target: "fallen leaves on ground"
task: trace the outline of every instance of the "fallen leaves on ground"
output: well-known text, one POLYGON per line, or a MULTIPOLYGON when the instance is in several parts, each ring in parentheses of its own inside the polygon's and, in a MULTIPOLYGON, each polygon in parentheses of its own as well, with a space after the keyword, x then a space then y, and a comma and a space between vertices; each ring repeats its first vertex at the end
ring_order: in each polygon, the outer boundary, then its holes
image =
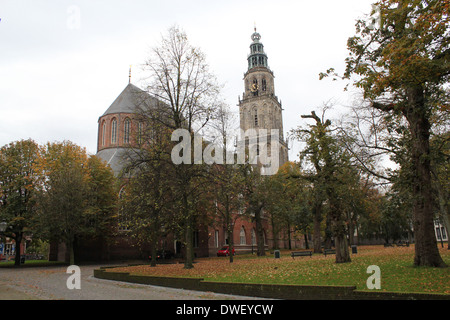
MULTIPOLYGON (((249 255, 236 256, 232 264, 227 258, 205 258, 197 259, 193 269, 184 269, 184 264, 160 264, 155 267, 144 265, 107 269, 107 271, 120 272, 127 272, 131 274, 166 277, 178 277, 201 278, 210 281, 252 283, 262 283, 308 285, 356 285, 359 290, 367 289, 366 282, 370 274, 366 273, 369 265, 378 265, 381 270, 382 291, 441 293, 450 294, 450 268, 435 268, 413 267, 414 246, 407 247, 401 247, 385 248, 381 246, 364 246, 358 247, 358 254, 351 254, 351 263, 335 264, 335 255, 328 255, 316 254, 311 257, 301 257, 291 258, 288 251, 282 251, 282 257, 278 259, 269 254, 265 257, 257 257, 249 255)), ((450 265, 450 251, 443 247, 440 251, 445 261, 450 265)))

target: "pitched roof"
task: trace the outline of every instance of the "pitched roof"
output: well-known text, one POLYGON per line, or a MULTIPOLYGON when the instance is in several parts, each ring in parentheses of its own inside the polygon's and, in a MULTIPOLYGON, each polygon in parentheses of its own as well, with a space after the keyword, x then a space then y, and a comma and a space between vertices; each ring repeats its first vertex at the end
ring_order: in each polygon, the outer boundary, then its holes
MULTIPOLYGON (((168 106, 149 94, 134 85, 129 83, 111 105, 99 119, 106 115, 122 113, 128 113, 132 114, 139 111, 138 107, 145 111, 149 109, 156 110, 158 113, 154 116, 161 116, 170 119, 171 110, 168 106)), ((113 170, 116 176, 118 176, 130 158, 129 152, 127 152, 127 147, 123 146, 117 146, 115 147, 104 148, 98 151, 96 155, 105 161, 113 170)))
POLYGON ((126 149, 124 148, 107 148, 109 149, 104 149, 99 151, 96 155, 98 157, 105 161, 111 168, 116 176, 118 176, 121 172, 125 165, 127 161, 126 154, 126 149))
POLYGON ((151 102, 156 103, 157 100, 144 91, 134 85, 129 83, 121 93, 115 100, 102 116, 110 114, 123 113, 134 113, 137 107, 143 104, 143 102, 147 103, 151 102))

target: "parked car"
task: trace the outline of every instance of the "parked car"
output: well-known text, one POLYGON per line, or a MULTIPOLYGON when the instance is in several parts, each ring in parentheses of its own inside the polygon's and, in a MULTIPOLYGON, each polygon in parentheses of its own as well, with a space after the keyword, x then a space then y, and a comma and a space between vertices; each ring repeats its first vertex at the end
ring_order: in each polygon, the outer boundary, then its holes
MULTIPOLYGON (((229 250, 229 246, 225 246, 223 247, 219 250, 218 250, 217 254, 218 258, 220 256, 229 256, 230 252, 229 250)), ((232 252, 232 254, 235 255, 235 250, 233 247, 232 252)))

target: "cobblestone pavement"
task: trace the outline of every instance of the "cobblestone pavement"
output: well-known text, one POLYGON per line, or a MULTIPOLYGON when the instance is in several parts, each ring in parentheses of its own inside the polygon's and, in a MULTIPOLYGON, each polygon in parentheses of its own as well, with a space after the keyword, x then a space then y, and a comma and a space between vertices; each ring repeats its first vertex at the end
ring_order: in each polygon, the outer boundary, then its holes
POLYGON ((134 284, 122 282, 99 279, 93 278, 93 270, 99 268, 99 265, 91 265, 87 266, 80 266, 81 270, 81 289, 68 289, 66 283, 68 278, 71 274, 66 273, 68 267, 47 267, 25 268, 16 269, 14 268, 4 268, 0 269, 0 300, 118 300, 244 300, 261 299, 256 298, 217 294, 209 292, 201 292, 145 285, 134 284))

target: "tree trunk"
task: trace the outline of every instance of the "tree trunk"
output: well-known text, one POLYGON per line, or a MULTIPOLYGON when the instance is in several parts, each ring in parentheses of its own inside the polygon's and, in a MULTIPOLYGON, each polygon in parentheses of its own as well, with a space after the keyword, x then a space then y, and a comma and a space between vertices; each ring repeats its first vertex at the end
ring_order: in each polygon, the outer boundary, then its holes
POLYGON ((230 252, 229 258, 229 262, 232 263, 234 262, 233 250, 234 248, 234 235, 233 228, 231 228, 231 231, 229 233, 229 254, 230 252))
POLYGON ((354 237, 354 225, 352 220, 350 219, 348 220, 349 224, 348 233, 350 245, 354 245, 355 244, 354 237))
POLYGON ((152 241, 151 250, 151 259, 150 266, 152 267, 156 267, 157 261, 157 241, 152 241))
POLYGON ((265 256, 264 232, 263 229, 261 215, 262 208, 257 208, 255 214, 256 229, 257 245, 257 256, 265 256))
POLYGON ((186 250, 186 254, 184 268, 187 269, 191 269, 194 267, 193 264, 193 254, 194 256, 193 247, 193 223, 192 218, 189 213, 189 211, 187 195, 183 195, 183 201, 184 217, 186 222, 185 231, 186 250))
POLYGON ((347 237, 347 232, 343 215, 338 204, 338 201, 332 191, 330 192, 333 194, 329 194, 330 210, 331 224, 333 236, 335 241, 336 257, 336 263, 342 263, 351 262, 347 237))
POLYGON ((351 262, 347 237, 345 225, 340 216, 339 212, 334 212, 332 216, 332 226, 333 234, 335 242, 336 256, 336 263, 342 263, 351 262))
POLYGON ((331 249, 332 247, 332 238, 331 223, 329 215, 327 215, 326 224, 325 236, 324 247, 326 249, 331 249))
MULTIPOLYGON (((339 200, 336 195, 334 190, 330 187, 327 187, 327 193, 330 209, 331 228, 333 236, 335 241, 336 257, 336 263, 342 263, 351 262, 347 237, 347 232, 345 224, 344 216, 339 203, 339 200)), ((328 184, 330 186, 333 184, 328 184)))
POLYGON ((358 225, 356 222, 355 227, 356 233, 357 235, 356 240, 357 238, 355 245, 360 245, 360 241, 359 232, 358 225))
POLYGON ((287 225, 288 241, 288 249, 290 250, 292 249, 291 238, 291 227, 289 221, 287 225))
POLYGON ((75 264, 74 253, 74 242, 73 240, 69 240, 67 244, 67 248, 69 252, 69 263, 70 265, 74 265, 75 264))
POLYGON ((322 202, 318 200, 314 206, 313 211, 314 209, 313 224, 313 237, 314 253, 322 253, 321 242, 321 232, 322 210, 322 202))
POLYGON ((305 249, 309 249, 309 244, 307 235, 305 232, 304 237, 305 245, 305 249))
POLYGON ((433 201, 431 177, 430 152, 429 142, 430 128, 427 111, 425 107, 424 97, 422 88, 408 88, 407 93, 409 106, 405 113, 406 118, 408 122, 411 135, 411 166, 413 179, 412 184, 413 211, 415 239, 415 251, 414 266, 446 267, 446 265, 440 256, 434 231, 433 216, 433 209, 432 205, 433 201))
POLYGON ((273 217, 271 220, 272 230, 273 245, 273 249, 275 250, 279 249, 279 243, 278 235, 279 233, 274 221, 273 217))
POLYGON ((194 267, 193 264, 193 235, 192 222, 187 220, 187 224, 185 232, 186 232, 186 239, 185 237, 186 245, 186 254, 184 268, 187 269, 191 269, 194 267))
POLYGON ((20 264, 21 252, 21 244, 23 236, 21 232, 20 231, 14 239, 16 244, 15 255, 15 264, 14 262, 15 267, 20 267, 21 263, 20 264))

